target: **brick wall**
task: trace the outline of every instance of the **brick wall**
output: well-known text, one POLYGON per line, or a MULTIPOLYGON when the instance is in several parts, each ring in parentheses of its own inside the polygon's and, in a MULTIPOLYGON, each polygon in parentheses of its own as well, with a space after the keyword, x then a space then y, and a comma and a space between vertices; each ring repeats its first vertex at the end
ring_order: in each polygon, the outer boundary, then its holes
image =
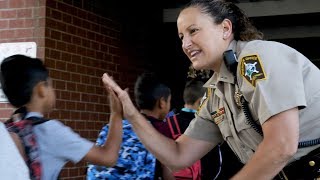
MULTIPOLYGON (((136 77, 143 69, 143 63, 137 63, 133 54, 128 53, 126 46, 121 40, 122 24, 110 18, 106 18, 100 15, 98 10, 94 7, 90 5, 90 1, 80 0, 75 1, 67 0, 1 0, 0 5, 0 43, 7 42, 12 42, 33 41, 37 43, 37 57, 42 58, 49 70, 50 76, 52 77, 57 96, 56 109, 47 117, 59 119, 65 124, 69 126, 82 136, 94 141, 103 125, 108 122, 108 118, 109 112, 107 99, 100 78, 105 71, 111 74, 118 83, 123 87, 130 87, 131 91, 136 77)), ((85 179, 86 162, 75 165, 68 163, 61 173, 61 179, 85 179)), ((0 104, 0 119, 4 120, 8 118, 14 109, 8 104, 0 104)))
MULTIPOLYGON (((134 81, 137 74, 140 70, 123 55, 122 45, 120 40, 121 34, 121 24, 111 19, 98 15, 97 10, 85 1, 53 1, 47 1, 46 11, 45 62, 50 71, 50 74, 53 79, 57 97, 57 106, 55 111, 49 115, 50 117, 59 119, 72 128, 82 136, 90 139, 95 140, 103 125, 107 123, 109 112, 106 94, 101 82, 101 77, 104 72, 108 72, 118 82, 124 87, 132 87, 134 81)), ((69 163, 64 169, 61 174, 62 179, 82 179, 86 171, 86 163, 84 162, 75 165, 69 163)))

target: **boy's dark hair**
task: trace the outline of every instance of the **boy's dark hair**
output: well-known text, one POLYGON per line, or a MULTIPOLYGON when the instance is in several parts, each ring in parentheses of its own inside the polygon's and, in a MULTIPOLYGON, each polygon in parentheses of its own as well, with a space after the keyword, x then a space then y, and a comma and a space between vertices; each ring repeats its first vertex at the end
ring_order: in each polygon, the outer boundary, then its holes
POLYGON ((193 105, 199 98, 203 97, 204 94, 206 90, 203 86, 205 84, 202 81, 198 80, 191 80, 186 83, 183 95, 183 97, 185 104, 188 104, 193 105))
POLYGON ((154 73, 152 73, 146 72, 148 73, 144 73, 137 78, 134 89, 134 94, 137 105, 140 109, 146 109, 151 110, 155 107, 156 101, 163 97, 164 97, 166 101, 171 94, 171 91, 169 87, 162 83, 160 81, 156 76, 154 73))
POLYGON ((38 83, 43 81, 47 81, 48 77, 48 71, 41 60, 37 58, 32 58, 27 56, 21 55, 13 55, 5 58, 1 64, 0 80, 3 91, 11 104, 16 107, 21 107, 28 103, 31 99, 33 89, 38 83))

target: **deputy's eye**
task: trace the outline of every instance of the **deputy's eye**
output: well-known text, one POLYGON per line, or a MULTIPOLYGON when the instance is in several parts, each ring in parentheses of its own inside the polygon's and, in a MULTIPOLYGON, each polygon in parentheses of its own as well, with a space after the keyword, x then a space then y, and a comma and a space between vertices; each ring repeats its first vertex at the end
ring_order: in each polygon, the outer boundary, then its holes
POLYGON ((190 30, 190 34, 192 34, 198 31, 198 29, 194 28, 190 30))

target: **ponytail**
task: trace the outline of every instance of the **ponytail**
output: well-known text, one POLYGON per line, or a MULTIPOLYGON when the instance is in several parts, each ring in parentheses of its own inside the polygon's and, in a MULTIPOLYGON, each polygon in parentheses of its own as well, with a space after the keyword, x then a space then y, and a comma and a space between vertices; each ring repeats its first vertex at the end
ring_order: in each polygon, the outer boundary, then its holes
POLYGON ((232 23, 233 27, 232 30, 234 35, 234 39, 243 41, 258 40, 263 39, 263 33, 257 30, 252 24, 249 19, 241 9, 233 3, 231 2, 227 2, 223 0, 193 0, 183 9, 190 7, 197 7, 201 9, 201 12, 210 15, 213 19, 215 24, 220 24, 225 19, 229 19, 232 23))

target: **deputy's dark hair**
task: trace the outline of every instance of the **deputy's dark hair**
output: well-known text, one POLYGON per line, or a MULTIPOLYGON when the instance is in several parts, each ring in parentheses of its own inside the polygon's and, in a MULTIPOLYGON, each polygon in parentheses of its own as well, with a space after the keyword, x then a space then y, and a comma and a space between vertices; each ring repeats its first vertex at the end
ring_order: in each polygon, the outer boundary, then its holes
POLYGON ((141 109, 146 109, 151 110, 155 107, 157 100, 158 100, 163 97, 167 102, 168 98, 171 94, 170 88, 161 82, 158 78, 154 73, 146 72, 139 76, 136 81, 134 89, 134 93, 135 99, 137 106, 141 109))
POLYGON ((257 30, 252 24, 249 19, 240 8, 233 3, 232 2, 228 2, 224 0, 190 0, 192 1, 183 8, 184 9, 190 7, 197 7, 201 9, 201 12, 211 16, 216 24, 218 24, 222 23, 224 19, 229 19, 232 23, 232 30, 234 34, 234 39, 237 40, 246 41, 263 39, 263 33, 257 30))
POLYGON ((5 58, 1 64, 0 82, 4 93, 8 99, 11 104, 16 107, 20 107, 26 105, 31 99, 33 89, 39 82, 43 81, 47 81, 48 77, 48 71, 45 67, 40 59, 30 57, 22 55, 14 55, 9 57, 5 58))
POLYGON ((204 83, 202 81, 194 79, 192 79, 186 83, 185 88, 183 94, 184 103, 187 104, 192 105, 200 98, 202 98, 205 93, 206 89, 203 87, 204 83))

